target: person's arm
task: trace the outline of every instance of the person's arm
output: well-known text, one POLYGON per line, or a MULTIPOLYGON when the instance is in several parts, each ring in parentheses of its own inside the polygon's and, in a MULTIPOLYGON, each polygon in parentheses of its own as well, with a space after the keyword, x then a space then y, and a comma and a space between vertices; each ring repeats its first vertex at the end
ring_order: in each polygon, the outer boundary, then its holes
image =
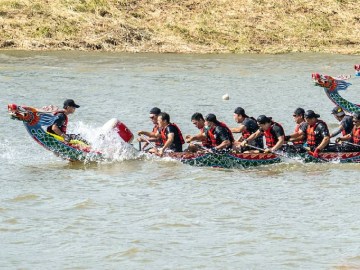
MULTIPOLYGON (((142 131, 138 131, 137 133, 139 136, 144 135, 151 138, 155 138, 155 140, 159 139, 161 136, 159 132, 155 133, 154 132, 142 131)), ((144 141, 143 139, 140 141, 144 141)))
POLYGON ((278 138, 278 142, 269 150, 272 152, 274 152, 280 148, 284 144, 285 140, 285 136, 283 135, 279 137, 278 138))
POLYGON ((241 133, 244 129, 245 131, 246 126, 245 128, 245 125, 241 125, 243 124, 239 125, 239 127, 231 128, 230 129, 232 133, 241 133))
POLYGON ((319 152, 320 151, 322 150, 329 144, 330 138, 331 137, 328 136, 324 137, 321 143, 316 147, 315 152, 316 150, 317 148, 319 152))
POLYGON ((224 149, 230 146, 231 145, 231 141, 229 140, 224 140, 222 143, 215 147, 214 148, 214 149, 219 150, 224 149))
POLYGON ((62 132, 62 131, 59 127, 59 126, 63 126, 65 124, 66 118, 65 120, 65 115, 62 113, 60 113, 57 115, 58 117, 57 121, 56 119, 55 121, 51 127, 51 129, 55 134, 60 136, 64 138, 65 140, 66 134, 67 133, 62 132))
POLYGON ((175 135, 174 133, 168 133, 166 142, 165 143, 163 147, 159 149, 158 154, 161 156, 163 156, 164 151, 173 143, 175 135))
POLYGON ((345 135, 346 136, 336 138, 335 142, 338 143, 342 142, 343 141, 349 141, 351 139, 352 135, 353 134, 349 134, 345 135))
POLYGON ((242 141, 241 146, 246 146, 246 144, 247 144, 255 139, 261 135, 261 131, 259 128, 257 131, 252 134, 246 139, 242 141))
POLYGON ((55 124, 53 124, 51 128, 54 133, 64 138, 65 138, 65 136, 66 134, 61 131, 59 127, 55 124))
POLYGON ((189 135, 186 136, 186 141, 187 143, 191 143, 193 141, 202 141, 206 139, 206 136, 202 133, 200 133, 193 136, 189 135))
POLYGON ((336 136, 342 132, 343 129, 344 131, 344 128, 341 124, 338 128, 338 129, 335 130, 331 133, 330 138, 332 138, 336 136))

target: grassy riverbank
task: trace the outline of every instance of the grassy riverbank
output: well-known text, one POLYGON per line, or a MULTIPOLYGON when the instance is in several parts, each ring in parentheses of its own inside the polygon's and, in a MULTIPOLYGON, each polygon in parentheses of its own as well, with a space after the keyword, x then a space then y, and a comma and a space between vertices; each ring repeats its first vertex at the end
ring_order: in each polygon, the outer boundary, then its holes
POLYGON ((43 49, 124 51, 135 52, 174 52, 221 53, 225 52, 248 53, 323 52, 354 54, 360 54, 360 4, 357 0, 211 0, 45 0, 1 0, 0 5, 0 48, 7 49, 43 50, 43 49))

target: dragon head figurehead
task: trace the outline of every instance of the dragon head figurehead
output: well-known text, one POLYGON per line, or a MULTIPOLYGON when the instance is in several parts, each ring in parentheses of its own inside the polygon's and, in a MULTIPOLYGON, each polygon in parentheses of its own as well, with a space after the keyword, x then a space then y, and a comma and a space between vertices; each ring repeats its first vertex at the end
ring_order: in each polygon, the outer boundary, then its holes
POLYGON ((8 104, 8 114, 9 112, 11 118, 14 119, 22 121, 27 125, 30 126, 40 125, 41 126, 48 126, 53 124, 54 122, 58 117, 59 116, 54 115, 54 113, 50 111, 44 111, 31 107, 25 106, 21 106, 14 104, 8 104))
POLYGON ((312 73, 312 78, 316 86, 319 86, 324 88, 327 92, 332 93, 341 90, 345 90, 352 84, 345 81, 345 80, 350 78, 352 76, 340 76, 335 78, 330 76, 317 73, 312 73))
POLYGON ((15 104, 8 104, 8 114, 9 112, 11 118, 14 119, 22 121, 26 123, 31 126, 32 126, 38 123, 40 119, 40 117, 37 112, 38 112, 37 109, 30 107, 23 106, 19 106, 15 104))
POLYGON ((312 78, 316 86, 319 86, 324 88, 330 92, 337 90, 337 80, 332 77, 327 75, 323 75, 318 73, 313 73, 312 76, 312 78))

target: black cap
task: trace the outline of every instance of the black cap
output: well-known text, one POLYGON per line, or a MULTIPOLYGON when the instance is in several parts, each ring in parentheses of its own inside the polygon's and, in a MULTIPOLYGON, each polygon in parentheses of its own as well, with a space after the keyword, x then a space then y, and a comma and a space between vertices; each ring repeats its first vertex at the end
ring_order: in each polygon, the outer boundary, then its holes
POLYGON ((161 111, 159 108, 155 107, 150 110, 150 114, 158 115, 162 112, 161 111))
POLYGON ((246 116, 245 110, 241 107, 237 107, 234 112, 235 114, 243 116, 246 116))
POLYGON ((353 120, 355 120, 359 121, 360 119, 360 113, 354 113, 352 117, 353 117, 353 120))
POLYGON ((215 115, 211 113, 205 116, 205 118, 206 121, 215 122, 213 123, 217 122, 217 120, 216 115, 215 115))
POLYGON ((257 122, 260 124, 271 123, 272 117, 268 117, 264 115, 260 115, 259 117, 258 115, 257 122))
POLYGON ((331 112, 331 113, 336 115, 339 116, 345 115, 345 113, 341 107, 337 106, 333 108, 331 112))
POLYGON ((296 109, 293 114, 297 116, 300 115, 304 116, 305 112, 305 110, 304 109, 299 107, 299 108, 296 109))
POLYGON ((75 103, 73 99, 68 99, 64 101, 64 109, 69 106, 77 108, 81 107, 75 103))
POLYGON ((307 118, 319 118, 320 116, 321 115, 317 114, 312 110, 307 110, 304 115, 306 119, 307 118))

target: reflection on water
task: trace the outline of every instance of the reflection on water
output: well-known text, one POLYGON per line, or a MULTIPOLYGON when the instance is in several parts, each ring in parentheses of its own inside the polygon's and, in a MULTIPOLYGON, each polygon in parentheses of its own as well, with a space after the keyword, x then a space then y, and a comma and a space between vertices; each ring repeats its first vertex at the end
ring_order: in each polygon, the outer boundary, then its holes
MULTIPOLYGON (((0 216, 1 245, 0 264, 4 269, 48 269, 53 268, 72 269, 125 269, 265 269, 356 269, 359 265, 358 241, 359 237, 359 165, 330 163, 322 164, 305 164, 291 159, 284 163, 245 169, 223 169, 192 167, 173 161, 154 158, 120 150, 113 162, 93 163, 65 162, 32 141, 20 122, 10 120, 4 111, 8 102, 38 107, 51 104, 60 106, 65 98, 72 98, 82 106, 70 118, 69 131, 80 130, 91 138, 95 129, 114 117, 124 122, 134 132, 151 129, 147 111, 156 105, 169 113, 185 134, 197 133, 190 120, 192 112, 215 113, 220 120, 234 126, 233 111, 236 106, 243 106, 251 117, 263 114, 271 116, 282 124, 287 132, 293 131, 292 113, 295 108, 315 109, 334 129, 338 124, 330 113, 332 106, 320 88, 313 87, 310 76, 313 71, 331 74, 352 74, 354 64, 360 62, 360 57, 316 54, 265 55, 177 55, 59 52, 1 52, 0 57, 0 82, 3 112, 0 116, 0 167, 1 171, 0 216), (221 98, 226 92, 231 100, 225 101, 221 98)), ((353 85, 342 94, 351 101, 357 101, 360 81, 352 79, 353 85)))

